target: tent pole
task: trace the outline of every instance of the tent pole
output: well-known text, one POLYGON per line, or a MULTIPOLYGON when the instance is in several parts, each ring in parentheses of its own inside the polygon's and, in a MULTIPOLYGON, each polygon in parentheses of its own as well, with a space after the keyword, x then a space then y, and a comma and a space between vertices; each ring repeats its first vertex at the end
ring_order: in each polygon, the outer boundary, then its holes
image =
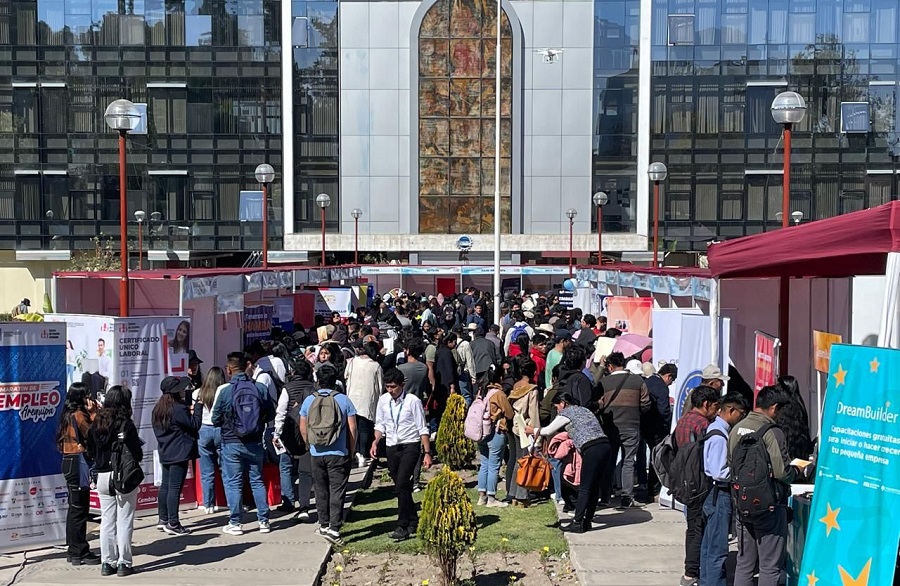
POLYGON ((178 316, 182 316, 184 315, 183 311, 184 307, 183 305, 184 287, 185 284, 184 275, 179 276, 179 287, 178 310, 178 316))
POLYGON ((780 344, 779 371, 780 376, 786 376, 789 371, 788 361, 789 357, 788 353, 789 339, 790 309, 789 305, 790 301, 790 277, 782 276, 779 280, 779 302, 778 307, 779 325, 778 329, 780 344))
MULTIPOLYGON (((719 325, 720 309, 719 288, 717 279, 710 279, 710 295, 709 304, 711 344, 710 345, 711 352, 710 359, 711 364, 720 365, 720 329, 719 325)), ((725 364, 723 370, 727 374, 727 357, 725 357, 725 364)))

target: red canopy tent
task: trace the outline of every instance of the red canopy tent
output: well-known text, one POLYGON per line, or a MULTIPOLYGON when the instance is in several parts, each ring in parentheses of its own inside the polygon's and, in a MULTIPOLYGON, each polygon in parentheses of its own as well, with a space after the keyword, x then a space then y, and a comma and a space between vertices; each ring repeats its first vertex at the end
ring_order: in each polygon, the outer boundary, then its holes
POLYGON ((900 251, 900 201, 894 201, 877 207, 780 230, 755 235, 715 244, 709 247, 708 258, 712 276, 720 278, 825 277, 885 274, 887 253, 900 251))

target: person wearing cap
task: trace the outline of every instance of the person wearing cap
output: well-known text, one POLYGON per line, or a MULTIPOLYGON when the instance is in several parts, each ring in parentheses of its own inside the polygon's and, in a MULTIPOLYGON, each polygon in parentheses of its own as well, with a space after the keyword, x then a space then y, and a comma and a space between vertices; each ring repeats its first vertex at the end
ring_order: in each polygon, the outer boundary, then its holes
POLYGON ((202 386, 203 378, 200 366, 203 362, 198 356, 194 349, 189 350, 188 367, 188 377, 190 380, 194 389, 198 389, 202 386))
POLYGON ((151 420, 153 431, 157 439, 159 460, 162 466, 162 477, 158 495, 158 520, 157 528, 170 535, 185 535, 191 532, 182 526, 179 520, 179 503, 183 484, 187 474, 189 460, 197 458, 199 433, 202 424, 203 406, 198 402, 190 407, 188 403, 192 384, 190 378, 168 376, 161 382, 160 387, 162 394, 152 412, 151 420))
POLYGON ((14 316, 30 313, 30 307, 31 303, 28 298, 25 298, 13 309, 12 314, 14 316))
POLYGON ((721 392, 724 389, 725 383, 731 378, 726 375, 724 375, 721 369, 715 364, 709 364, 701 371, 701 385, 708 386, 713 388, 721 392))

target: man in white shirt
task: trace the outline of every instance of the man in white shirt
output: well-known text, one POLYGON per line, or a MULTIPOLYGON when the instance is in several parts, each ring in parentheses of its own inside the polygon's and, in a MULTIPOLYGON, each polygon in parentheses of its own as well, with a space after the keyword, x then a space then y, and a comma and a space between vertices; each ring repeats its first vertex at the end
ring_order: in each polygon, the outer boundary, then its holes
POLYGON ((424 468, 430 468, 432 462, 430 448, 429 433, 421 400, 414 395, 403 390, 405 380, 402 372, 396 369, 391 369, 385 373, 383 379, 387 393, 381 395, 376 408, 375 435, 370 452, 372 459, 376 458, 380 441, 384 436, 387 446, 387 464, 390 475, 395 484, 398 497, 398 528, 388 537, 398 542, 411 538, 415 532, 418 521, 415 504, 412 497, 413 489, 413 473, 420 456, 420 450, 424 447, 424 468))

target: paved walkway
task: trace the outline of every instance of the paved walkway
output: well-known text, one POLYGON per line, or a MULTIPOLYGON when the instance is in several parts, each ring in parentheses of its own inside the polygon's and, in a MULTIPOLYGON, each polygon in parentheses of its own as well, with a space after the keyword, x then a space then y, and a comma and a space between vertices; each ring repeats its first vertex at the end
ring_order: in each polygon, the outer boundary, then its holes
MULTIPOLYGON (((313 534, 317 524, 298 524, 288 515, 281 515, 273 510, 271 534, 259 535, 253 511, 245 515, 244 536, 232 536, 221 533, 221 529, 227 521, 227 512, 206 516, 193 509, 182 513, 182 523, 193 531, 186 537, 166 537, 155 529, 155 516, 138 519, 135 524, 134 543, 134 565, 136 573, 127 579, 129 584, 174 586, 178 585, 219 586, 226 584, 245 584, 255 586, 314 586, 330 551, 329 544, 313 534)), ((27 561, 15 580, 14 585, 60 585, 73 586, 98 584, 102 581, 98 566, 74 568, 66 562, 63 549, 50 548, 28 553, 27 561)), ((20 568, 24 558, 23 553, 0 558, 0 584, 9 584, 20 568)), ((348 507, 364 476, 363 470, 354 469, 348 494, 348 507)), ((95 524, 91 546, 99 553, 95 524)))
MULTIPOLYGON (((682 575, 684 555, 684 535, 685 521, 682 513, 668 509, 660 509, 659 504, 651 504, 642 509, 632 509, 625 511, 606 509, 599 511, 595 517, 593 530, 585 534, 565 534, 569 544, 572 564, 581 586, 677 586, 682 575)), ((561 516, 564 521, 569 516, 561 516)))

